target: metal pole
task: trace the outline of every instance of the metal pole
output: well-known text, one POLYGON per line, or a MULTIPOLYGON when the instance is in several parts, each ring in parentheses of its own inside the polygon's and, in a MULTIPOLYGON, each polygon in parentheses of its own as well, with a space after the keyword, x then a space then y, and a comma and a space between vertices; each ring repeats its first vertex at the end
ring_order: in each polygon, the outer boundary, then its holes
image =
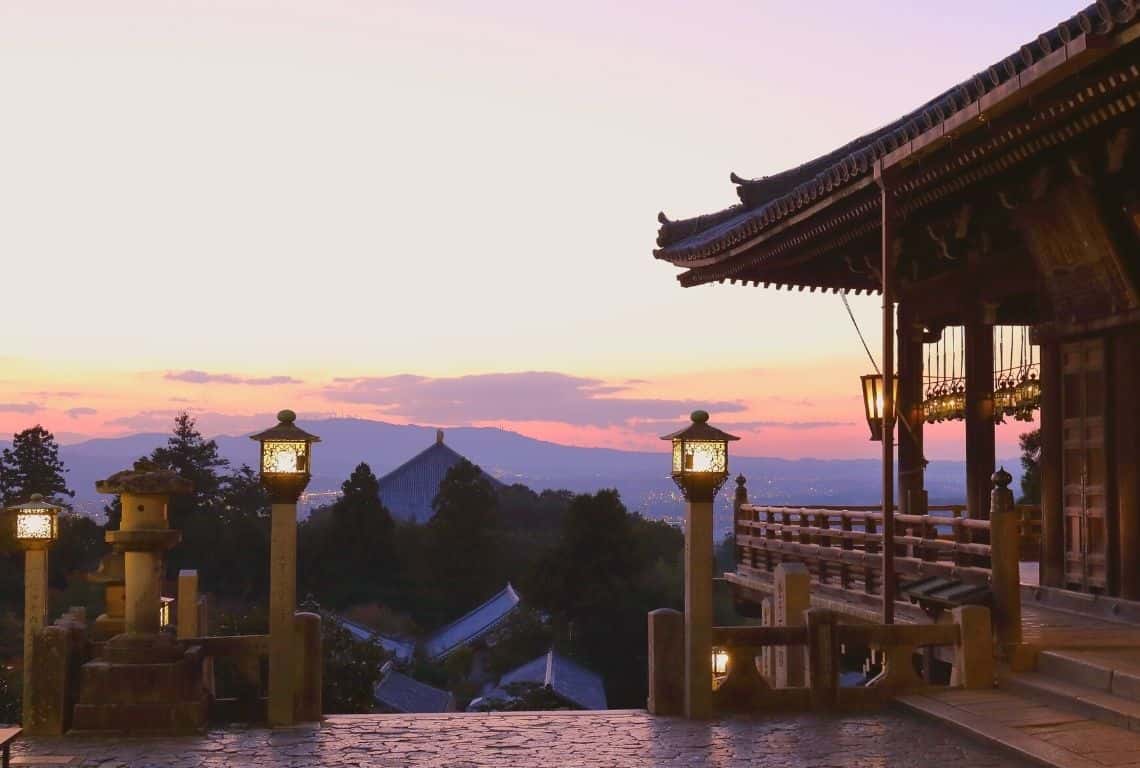
POLYGON ((882 492, 882 601, 883 623, 894 624, 895 577, 894 558, 894 381, 894 326, 893 265, 892 250, 894 215, 894 203, 879 167, 877 174, 881 190, 882 236, 882 373, 883 377, 882 492))

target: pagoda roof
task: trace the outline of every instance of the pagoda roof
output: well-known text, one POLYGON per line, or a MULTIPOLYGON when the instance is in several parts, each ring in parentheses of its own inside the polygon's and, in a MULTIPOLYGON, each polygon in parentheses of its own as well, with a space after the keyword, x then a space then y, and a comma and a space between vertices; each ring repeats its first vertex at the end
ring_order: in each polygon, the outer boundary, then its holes
POLYGON ((505 588, 487 601, 463 616, 438 629, 422 641, 421 647, 429 660, 436 660, 446 657, 459 648, 467 645, 484 636, 498 627, 516 610, 520 602, 520 597, 509 582, 505 588))
MULTIPOLYGON (((939 94, 907 114, 820 157, 778 174, 755 179, 730 174, 740 202, 717 212, 675 221, 660 213, 655 257, 688 270, 677 277, 684 287, 727 279, 828 288, 876 290, 872 283, 805 275, 805 267, 787 272, 793 254, 807 262, 824 251, 836 251, 856 238, 878 229, 879 201, 874 196, 858 193, 875 183, 876 166, 914 162, 917 157, 950 147, 989 120, 1075 72, 1099 61, 1107 51, 1131 41, 1133 35, 1124 35, 1140 18, 1140 5, 1133 0, 1100 0, 1040 35, 980 73, 939 94)), ((938 199, 934 194, 919 200, 920 185, 934 182, 936 173, 927 169, 927 175, 904 190, 916 199, 911 209, 938 199)), ((944 174, 960 173, 974 161, 990 160, 977 151, 944 174)), ((1074 104, 1071 96, 1065 107, 1076 116, 1093 102, 1092 94, 1074 104)), ((1017 135, 999 138, 1012 146, 1031 137, 1018 129, 1017 135)), ((989 142, 1000 150, 1004 145, 996 138, 989 142)))
MULTIPOLYGON (((379 479, 381 498, 393 516, 398 519, 413 522, 425 522, 434 515, 432 503, 447 472, 466 458, 445 444, 443 430, 437 430, 436 442, 379 479)), ((481 473, 495 488, 501 487, 502 483, 487 473, 481 473)))

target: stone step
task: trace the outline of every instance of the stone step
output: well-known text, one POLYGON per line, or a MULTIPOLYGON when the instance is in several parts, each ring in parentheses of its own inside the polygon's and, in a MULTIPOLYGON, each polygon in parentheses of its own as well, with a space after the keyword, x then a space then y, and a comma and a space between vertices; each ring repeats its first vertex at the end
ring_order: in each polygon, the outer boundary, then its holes
POLYGON ((1039 672, 1002 676, 1000 683, 1000 689, 1024 695, 1049 706, 1063 709, 1087 718, 1134 731, 1140 732, 1140 702, 1114 695, 1105 690, 1100 690, 1077 684, 1039 672))
MULTIPOLYGON (((1077 729, 1075 736, 1086 722, 1037 705, 1029 699, 1004 691, 952 691, 947 694, 912 694, 899 697, 896 701, 906 709, 937 720, 1022 757, 1052 768, 1103 768, 1107 763, 1100 759, 1093 759, 1072 748, 1072 744, 1054 743, 1060 733, 1068 729, 1077 729), (1027 717, 1018 719, 1019 713, 1025 713, 1027 717), (963 698, 958 694, 966 694, 970 698, 963 698)), ((1130 755, 1136 751, 1136 746, 1127 744, 1115 754, 1130 755)), ((1140 735, 1121 732, 1140 740, 1140 735)), ((1099 758, 1110 753, 1099 753, 1099 758)), ((1125 759, 1116 764, 1126 764, 1125 759)))
POLYGON ((1099 649, 1095 650, 1055 650, 1041 652, 1038 657, 1037 670, 1040 674, 1075 685, 1106 693, 1135 702, 1140 702, 1140 649, 1099 649))

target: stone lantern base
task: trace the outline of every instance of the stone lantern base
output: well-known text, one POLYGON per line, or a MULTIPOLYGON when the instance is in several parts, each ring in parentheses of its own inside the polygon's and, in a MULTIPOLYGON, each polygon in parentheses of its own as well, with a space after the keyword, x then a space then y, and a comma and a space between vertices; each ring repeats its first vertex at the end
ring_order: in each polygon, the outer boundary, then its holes
POLYGON ((165 635, 151 636, 124 635, 117 636, 106 643, 99 658, 81 666, 80 695, 74 710, 71 732, 95 732, 107 734, 186 734, 200 732, 206 728, 208 699, 203 676, 203 656, 201 646, 187 646, 165 635))

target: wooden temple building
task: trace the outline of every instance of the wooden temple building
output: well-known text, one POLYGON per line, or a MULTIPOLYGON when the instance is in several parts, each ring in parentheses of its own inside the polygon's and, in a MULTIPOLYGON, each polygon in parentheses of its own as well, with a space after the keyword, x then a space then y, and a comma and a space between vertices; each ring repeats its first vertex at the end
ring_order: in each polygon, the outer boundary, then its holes
MULTIPOLYGON (((896 412, 908 423, 897 431, 897 473, 893 429, 883 429, 884 498, 881 513, 866 530, 927 513, 923 475, 924 344, 936 343, 952 330, 964 340, 965 379, 961 402, 968 476, 965 519, 987 520, 995 461, 995 326, 1026 326, 1040 358, 1039 396, 1042 437, 1041 585, 1140 601, 1140 1, 1100 0, 981 72, 888 125, 784 173, 753 179, 732 176, 740 202, 721 211, 678 221, 661 215, 655 257, 683 269, 678 278, 684 288, 715 282, 813 292, 877 293, 883 296, 883 393, 888 420, 896 412)), ((970 549, 959 548, 954 563, 968 571, 970 549)), ((895 584, 881 584, 885 602, 893 602, 895 584)))

